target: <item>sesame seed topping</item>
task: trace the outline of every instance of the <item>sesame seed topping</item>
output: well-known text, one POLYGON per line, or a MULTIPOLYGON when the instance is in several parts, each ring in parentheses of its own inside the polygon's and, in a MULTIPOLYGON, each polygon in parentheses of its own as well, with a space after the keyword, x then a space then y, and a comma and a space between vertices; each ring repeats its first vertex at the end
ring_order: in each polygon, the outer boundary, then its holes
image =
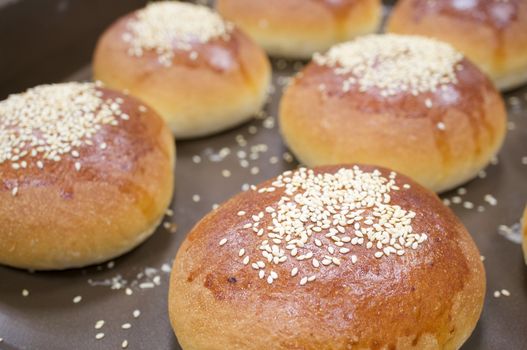
POLYGON ((104 326, 105 322, 104 320, 100 320, 96 322, 94 328, 98 330, 99 329, 100 329, 104 326))
POLYGON ((103 333, 97 333, 95 336, 96 339, 99 340, 103 338, 104 338, 105 334, 103 333))
POLYGON ((203 6, 172 1, 163 1, 159 2, 153 2, 137 12, 136 17, 128 22, 127 31, 123 35, 123 40, 129 44, 128 54, 132 56, 141 57, 145 51, 153 50, 157 53, 159 63, 171 67, 175 49, 188 51, 191 59, 197 59, 197 53, 192 50, 192 42, 204 43, 216 38, 229 39, 229 35, 233 28, 232 24, 223 20, 220 16, 208 8, 203 6))
MULTIPOLYGON (((324 55, 314 54, 314 62, 319 65, 332 67, 337 75, 346 76, 341 89, 346 92, 355 86, 362 92, 374 89, 380 92, 382 96, 392 96, 402 92, 409 92, 415 95, 422 93, 435 91, 442 86, 457 83, 456 66, 463 59, 463 55, 448 44, 429 38, 391 34, 382 35, 367 35, 354 40, 334 46, 324 55)), ((426 103, 427 108, 431 108, 431 101, 426 103)))
MULTIPOLYGON (((267 275, 266 281, 271 285, 279 276, 270 268, 288 261, 293 264, 290 271, 290 276, 295 278, 303 264, 310 273, 300 279, 299 284, 303 285, 316 279, 316 271, 342 265, 348 258, 354 265, 358 260, 356 255, 350 254, 354 246, 362 246, 366 249, 371 249, 371 254, 378 259, 404 255, 406 249, 415 250, 428 239, 428 234, 415 232, 411 224, 416 214, 412 211, 391 203, 392 193, 398 191, 403 184, 397 185, 397 173, 391 173, 388 179, 379 170, 363 171, 358 166, 351 169, 342 168, 335 173, 316 173, 312 170, 301 168, 295 171, 288 171, 279 176, 272 182, 272 187, 283 191, 281 198, 276 204, 248 215, 251 221, 243 223, 241 231, 247 230, 260 238, 254 251, 259 255, 250 257, 257 262, 249 266, 262 279, 267 275)), ((258 195, 263 196, 267 195, 266 187, 257 187, 252 190, 258 195)), ((237 253, 249 260, 250 251, 242 247, 237 253)), ((225 238, 219 244, 227 242, 225 238)))
MULTIPOLYGON (((80 158, 79 147, 93 145, 92 138, 103 125, 118 125, 116 116, 122 113, 119 107, 112 107, 115 103, 110 99, 102 99, 94 83, 67 83, 63 84, 42 85, 30 89, 23 93, 11 95, 5 100, 0 102, 0 164, 9 162, 14 170, 28 169, 34 165, 39 169, 43 169, 46 161, 59 162, 67 155, 75 158, 80 158)), ((80 162, 75 162, 75 169, 80 171, 80 162)))
POLYGON ((77 296, 75 297, 74 297, 72 301, 73 301, 74 304, 77 304, 81 302, 82 300, 82 296, 77 296))
POLYGON ((226 240, 228 239, 224 238, 220 240, 219 245, 222 246, 228 241, 226 240))

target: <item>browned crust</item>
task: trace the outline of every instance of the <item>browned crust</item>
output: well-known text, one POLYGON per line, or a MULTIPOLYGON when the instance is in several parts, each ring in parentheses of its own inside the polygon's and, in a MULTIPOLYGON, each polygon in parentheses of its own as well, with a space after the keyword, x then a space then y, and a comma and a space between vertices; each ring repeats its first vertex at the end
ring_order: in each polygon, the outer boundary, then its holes
POLYGON ((486 0, 479 0, 477 9, 466 12, 460 11, 448 5, 446 1, 442 5, 446 7, 440 12, 434 11, 427 0, 399 0, 390 17, 387 27, 388 32, 403 34, 413 34, 429 36, 450 43, 469 58, 491 77, 500 88, 507 89, 524 83, 527 79, 527 17, 527 5, 526 1, 511 0, 507 5, 514 6, 514 14, 510 20, 498 24, 488 20, 488 16, 484 13, 494 1, 486 0))
POLYGON ((523 240, 522 242, 523 252, 525 260, 526 266, 527 264, 527 206, 526 206, 523 214, 522 221, 523 240))
POLYGON ((43 171, 31 162, 27 169, 13 171, 8 161, 0 165, 0 223, 0 263, 16 267, 31 269, 61 269, 84 266, 106 260, 130 250, 149 236, 161 218, 170 201, 173 189, 174 143, 170 132, 160 117, 149 107, 146 112, 140 112, 141 103, 135 99, 107 89, 101 89, 104 98, 122 98, 121 110, 130 116, 129 120, 119 122, 118 126, 103 125, 93 138, 94 146, 84 146, 79 149, 80 157, 74 158, 68 154, 63 156, 60 162, 46 162, 43 171), (82 163, 80 171, 75 170, 75 161, 82 163), (18 185, 18 194, 13 197, 11 190, 18 185), (103 150, 98 145, 107 143, 107 148, 103 150))
MULTIPOLYGON (((351 254, 357 255, 358 261, 354 266, 346 255, 342 257, 341 267, 322 267, 317 270, 317 280, 302 287, 298 283, 298 278, 289 278, 292 263, 288 261, 273 268, 281 277, 270 285, 264 280, 260 280, 251 266, 244 266, 236 254, 241 247, 255 254, 258 240, 254 234, 240 235, 241 228, 247 220, 236 215, 239 210, 255 213, 278 201, 283 190, 262 194, 250 191, 239 194, 203 218, 188 235, 177 254, 171 278, 169 301, 170 318, 179 342, 185 350, 210 349, 245 349, 249 350, 272 349, 332 350, 343 349, 458 349, 474 328, 481 312, 485 288, 485 274, 478 250, 467 231, 455 216, 435 195, 400 174, 397 179, 398 185, 410 184, 412 188, 393 193, 392 203, 417 212, 413 225, 415 232, 426 232, 430 238, 423 245, 401 257, 391 256, 380 259, 373 258, 371 251, 361 246, 353 246, 351 254), (226 237, 229 242, 220 248, 217 242, 226 237)), ((335 172, 340 166, 317 168, 315 172, 335 172)), ((311 242, 308 249, 316 252, 318 248, 311 242)), ((365 170, 373 170, 372 166, 360 166, 365 170)), ((385 177, 389 171, 382 169, 385 177)))
POLYGON ((449 85, 446 91, 441 89, 434 93, 424 93, 414 96, 409 93, 403 93, 390 97, 382 97, 376 90, 360 91, 355 86, 348 92, 342 92, 342 82, 347 77, 338 75, 330 68, 311 63, 298 76, 286 90, 280 106, 280 125, 285 141, 300 161, 310 166, 356 162, 376 164, 388 167, 408 175, 430 189, 440 192, 464 182, 475 176, 500 149, 506 130, 506 112, 502 98, 490 81, 472 64, 465 59, 460 63, 463 68, 457 75, 459 81, 457 85, 449 85), (425 106, 428 98, 432 103, 432 109, 425 106), (445 130, 438 129, 438 123, 445 124, 445 130))
POLYGON ((158 55, 152 51, 146 51, 142 57, 133 57, 128 54, 128 45, 122 38, 128 22, 136 15, 132 13, 115 22, 102 36, 98 42, 94 56, 94 78, 102 81, 110 87, 120 90, 126 89, 153 107, 166 121, 177 137, 182 138, 201 136, 222 130, 245 121, 263 105, 270 80, 270 65, 265 53, 240 31, 236 29, 232 32, 229 40, 214 39, 209 42, 192 44, 192 51, 198 52, 198 59, 192 60, 188 51, 176 50, 173 65, 167 67, 158 62, 158 55))
POLYGON ((345 0, 337 2, 325 0, 272 0, 264 1, 228 0, 219 0, 216 4, 219 13, 227 19, 237 24, 250 35, 272 55, 280 55, 291 57, 309 58, 311 54, 317 51, 324 51, 334 44, 361 35, 376 31, 380 23, 382 12, 381 0, 345 0))

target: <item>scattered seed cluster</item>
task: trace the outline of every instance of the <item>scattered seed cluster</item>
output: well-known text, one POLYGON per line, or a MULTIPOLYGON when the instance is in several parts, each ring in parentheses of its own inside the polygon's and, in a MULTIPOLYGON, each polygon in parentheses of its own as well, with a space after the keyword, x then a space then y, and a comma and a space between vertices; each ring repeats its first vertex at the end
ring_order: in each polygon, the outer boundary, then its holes
POLYGON ((333 67, 336 74, 347 76, 341 88, 345 92, 349 91, 352 86, 357 86, 360 92, 364 92, 373 89, 378 90, 382 96, 391 96, 401 93, 408 92, 417 95, 422 93, 435 91, 442 86, 457 83, 456 70, 462 69, 459 63, 464 57, 449 45, 432 39, 415 36, 408 36, 389 34, 383 35, 368 35, 349 42, 337 45, 332 48, 324 55, 316 54, 313 60, 320 65, 333 67))
MULTIPOLYGON (((124 102, 121 98, 103 100, 102 92, 98 90, 95 83, 66 83, 64 84, 41 85, 28 90, 24 93, 12 95, 5 100, 0 102, 0 164, 8 162, 14 170, 19 170, 34 167, 44 169, 46 162, 59 162, 65 155, 78 159, 74 164, 75 171, 80 171, 81 166, 79 147, 93 146, 93 136, 105 125, 117 126, 120 120, 128 120, 129 116, 121 111, 120 105, 124 102)), ((100 144, 99 148, 106 148, 106 144, 100 144)), ((17 187, 12 192, 16 195, 17 187)))
POLYGON ((129 44, 129 56, 141 57, 145 51, 153 50, 157 53, 159 62, 166 66, 171 66, 175 49, 189 51, 189 57, 193 60, 197 59, 198 52, 192 50, 192 43, 205 43, 214 38, 222 38, 227 41, 234 25, 225 21, 208 7, 178 2, 164 1, 151 3, 143 9, 138 11, 136 17, 128 22, 127 27, 128 31, 123 34, 123 40, 129 44))
MULTIPOLYGON (((406 249, 417 249, 427 238, 427 234, 414 232, 411 223, 416 214, 397 205, 391 204, 391 192, 401 190, 396 184, 396 173, 392 172, 387 179, 377 170, 366 172, 357 167, 350 169, 342 168, 334 174, 330 173, 315 174, 311 169, 301 168, 295 171, 287 171, 281 175, 269 187, 251 188, 260 195, 282 189, 284 193, 276 206, 269 206, 263 211, 256 213, 241 211, 236 215, 249 219, 243 228, 261 238, 258 248, 259 256, 250 256, 247 249, 242 248, 236 253, 245 265, 249 265, 257 271, 260 279, 266 279, 269 284, 280 277, 272 268, 287 261, 294 262, 289 276, 298 278, 299 284, 303 285, 316 279, 316 270, 331 265, 340 266, 342 259, 349 259, 353 263, 357 263, 357 256, 349 254, 352 246, 363 246, 371 251, 376 258, 405 254, 406 249)), ((227 237, 219 241, 220 246, 229 247, 227 237)), ((405 183, 404 188, 408 189, 409 185, 405 183)))

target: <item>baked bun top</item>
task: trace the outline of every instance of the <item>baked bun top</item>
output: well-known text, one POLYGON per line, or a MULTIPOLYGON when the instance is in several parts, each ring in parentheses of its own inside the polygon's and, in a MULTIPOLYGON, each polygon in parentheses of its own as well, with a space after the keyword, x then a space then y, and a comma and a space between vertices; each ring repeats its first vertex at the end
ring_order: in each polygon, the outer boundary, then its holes
POLYGON ((342 82, 342 91, 345 92, 355 87, 362 92, 367 91, 374 91, 385 97, 403 93, 415 95, 428 92, 433 92, 444 86, 457 83, 457 71, 462 70, 460 64, 464 56, 448 44, 432 39, 416 36, 408 36, 389 34, 364 36, 348 42, 334 46, 325 54, 315 54, 314 62, 321 66, 331 67, 336 74, 347 78, 342 82))
MULTIPOLYGON (((402 263, 401 268, 406 269, 404 265, 417 257, 433 256, 435 247, 442 239, 429 240, 429 234, 437 235, 458 229, 460 225, 442 206, 437 197, 407 178, 396 173, 368 166, 357 166, 349 167, 329 166, 312 169, 302 168, 295 171, 287 171, 275 179, 238 196, 234 201, 238 210, 235 214, 231 205, 221 211, 225 217, 214 230, 216 235, 225 232, 224 236, 218 237, 216 249, 221 251, 220 255, 231 256, 229 263, 219 261, 220 270, 228 270, 242 263, 253 267, 253 271, 246 269, 253 279, 263 278, 269 284, 277 283, 281 286, 296 284, 301 286, 313 281, 318 277, 329 278, 348 273, 354 263, 376 265, 402 263), (438 212, 429 218, 432 210, 438 212), (398 260, 395 256, 405 256, 398 260), (348 267, 340 267, 344 262, 348 267)), ((451 254, 457 249, 451 248, 451 254)))
MULTIPOLYGON (((444 110, 452 108, 459 110, 469 116, 472 125, 484 124, 484 128, 495 140, 498 136, 486 119, 484 108, 487 94, 499 94, 489 79, 472 63, 450 45, 436 40, 422 37, 391 34, 365 36, 349 42, 337 45, 324 54, 316 54, 313 61, 294 81, 298 84, 317 87, 324 96, 345 96, 349 107, 368 113, 384 113, 389 110, 394 116, 406 118, 419 118, 426 117, 435 120, 438 133, 448 132, 443 121, 444 110)), ((483 141, 478 131, 480 127, 473 127, 474 143, 479 150, 483 141)))
MULTIPOLYGON (((483 268, 477 248, 464 227, 450 210, 433 194, 408 178, 385 169, 368 166, 328 166, 312 169, 303 168, 287 172, 235 197, 201 220, 187 237, 176 258, 172 278, 173 325, 184 344, 189 342, 191 328, 203 331, 203 339, 192 344, 204 344, 213 338, 214 331, 207 328, 223 325, 221 340, 244 338, 265 339, 267 334, 272 345, 278 348, 343 349, 352 344, 358 348, 392 348, 406 337, 418 344, 430 334, 442 345, 449 336, 465 339, 473 328, 481 310, 485 281, 483 268), (181 317, 188 307, 197 307, 197 302, 200 306, 194 315, 181 317), (232 326, 225 327, 226 318, 240 316, 232 326), (462 335, 452 336, 452 324, 462 335)), ((250 349, 264 349, 265 340, 256 340, 250 349)))
POLYGON ((203 57, 210 64, 219 69, 229 65, 228 55, 222 54, 221 46, 231 47, 231 37, 237 33, 233 24, 225 21, 217 14, 207 7, 203 6, 173 1, 151 2, 144 8, 124 17, 125 25, 123 31, 122 38, 128 46, 128 55, 136 57, 150 57, 154 55, 161 64, 168 67, 177 64, 187 64, 196 65, 203 61, 203 57))
POLYGON ((59 186, 62 197, 67 199, 73 195, 74 183, 81 181, 120 182, 114 177, 121 173, 137 171, 137 165, 142 156, 161 147, 158 143, 158 134, 166 128, 160 118, 152 111, 133 98, 99 86, 95 83, 73 83, 68 83, 36 86, 20 94, 15 94, 0 102, 0 161, 1 185, 15 196, 20 195, 26 187, 59 186))
POLYGON ((413 0, 416 12, 415 13, 416 17, 421 17, 424 15, 438 15, 453 17, 465 21, 470 21, 480 23, 499 32, 508 26, 518 18, 519 7, 523 0, 446 0, 440 1, 418 0, 413 0))

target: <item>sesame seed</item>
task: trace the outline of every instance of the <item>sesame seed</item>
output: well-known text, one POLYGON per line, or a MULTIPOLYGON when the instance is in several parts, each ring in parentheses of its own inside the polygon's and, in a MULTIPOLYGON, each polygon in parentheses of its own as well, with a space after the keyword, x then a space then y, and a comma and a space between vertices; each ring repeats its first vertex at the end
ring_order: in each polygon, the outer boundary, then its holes
POLYGON ((226 243, 227 243, 227 238, 224 238, 219 241, 219 245, 222 246, 226 243))
POLYGON ((193 202, 199 202, 200 200, 200 196, 198 194, 194 194, 192 197, 193 202))
POLYGON ((506 289, 502 289, 501 292, 502 295, 507 296, 507 297, 511 295, 509 291, 506 289))
POLYGON ((11 192, 11 193, 14 198, 17 194, 19 189, 17 186, 13 188, 11 192))
POLYGON ((425 101, 425 104, 427 108, 432 108, 433 105, 431 99, 427 98, 425 101))
POLYGON ((437 125, 437 129, 441 130, 445 130, 446 128, 445 124, 442 122, 438 122, 437 125))
POLYGON ((299 285, 305 285, 308 281, 308 277, 302 277, 299 283, 301 284, 299 285))
POLYGON ((486 194, 484 197, 485 202, 489 203, 492 206, 496 206, 498 202, 496 198, 490 194, 486 194))
POLYGON ((104 338, 105 334, 103 333, 98 333, 95 335, 95 339, 100 340, 103 338, 104 338))
POLYGON ((75 167, 76 171, 80 171, 81 167, 81 163, 79 162, 75 162, 75 167))
POLYGON ((129 329, 131 328, 131 324, 129 323, 124 323, 126 324, 122 324, 121 327, 123 329, 129 329))
POLYGON ((469 201, 466 201, 463 203, 463 207, 467 209, 472 209, 474 208, 474 204, 473 203, 469 201))
POLYGON ((97 330, 101 329, 104 326, 105 322, 104 320, 100 320, 96 322, 94 328, 97 330))
POLYGON ((140 310, 137 310, 137 309, 133 311, 133 314, 132 314, 134 318, 138 318, 141 314, 140 310))
POLYGON ((129 343, 128 344, 128 340, 123 340, 122 344, 121 342, 121 347, 122 349, 126 349, 127 348, 129 343))
POLYGON ((295 267, 291 270, 291 276, 294 277, 298 274, 298 269, 299 268, 295 267))
POLYGON ((197 164, 201 162, 201 157, 199 155, 195 155, 192 157, 192 161, 197 164))
POLYGON ((501 296, 501 292, 499 291, 494 291, 493 295, 495 299, 496 298, 499 298, 501 296))
POLYGON ((231 176, 231 172, 229 170, 225 169, 223 170, 222 171, 222 176, 227 178, 231 176))
POLYGON ((247 213, 244 211, 240 211, 236 214, 239 216, 243 216, 247 213))
POLYGON ((22 296, 25 297, 29 296, 30 293, 29 292, 27 289, 23 289, 22 292, 22 296))
POLYGON ((82 296, 77 296, 75 297, 74 297, 72 301, 73 301, 74 304, 77 304, 81 302, 82 300, 82 296))

